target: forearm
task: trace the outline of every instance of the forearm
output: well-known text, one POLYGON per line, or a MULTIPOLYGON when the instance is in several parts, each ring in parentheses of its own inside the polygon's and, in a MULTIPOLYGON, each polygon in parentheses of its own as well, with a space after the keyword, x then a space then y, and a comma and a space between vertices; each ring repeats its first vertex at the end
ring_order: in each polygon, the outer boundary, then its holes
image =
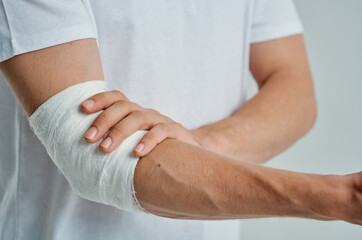
POLYGON ((293 144, 309 130, 313 125, 316 115, 316 106, 313 91, 313 87, 306 85, 301 76, 295 75, 289 72, 285 72, 281 71, 271 76, 263 86, 258 94, 239 108, 232 116, 215 123, 200 127, 210 133, 207 143, 207 148, 215 151, 221 154, 240 160, 261 163, 266 161, 275 155, 283 151, 293 144))
POLYGON ((232 116, 219 122, 202 127, 199 131, 208 133, 205 142, 206 148, 236 159, 260 163, 264 162, 292 145, 310 129, 316 120, 316 103, 312 78, 302 35, 299 34, 274 40, 251 44, 250 49, 250 70, 260 89, 258 94, 235 111, 232 116))
MULTIPOLYGON (((137 199, 148 212, 166 217, 192 219, 227 219, 281 216, 290 216, 328 220, 329 218, 321 216, 312 210, 313 206, 322 205, 324 200, 320 198, 319 191, 312 188, 321 183, 325 177, 320 175, 306 174, 274 169, 262 166, 236 161, 197 147, 171 139, 167 139, 156 146, 152 152, 139 160, 135 173, 134 181, 137 199)), ((324 184, 318 187, 323 188, 324 184)))
MULTIPOLYGON (((351 221, 357 219, 361 214, 356 196, 360 197, 360 193, 354 192, 361 187, 355 183, 361 182, 361 175, 357 175, 348 188, 343 186, 344 180, 333 185, 322 176, 288 172, 235 161, 207 150, 171 139, 167 139, 156 146, 153 151, 139 160, 135 174, 134 181, 138 199, 143 207, 149 212, 168 217, 202 219, 219 219, 276 216, 298 216, 320 219, 317 209, 326 210, 322 216, 329 216, 328 206, 350 213, 355 213, 351 221), (347 196, 354 201, 342 201, 342 205, 332 204, 335 196, 345 196, 347 191, 347 196), (336 192, 334 185, 339 185, 336 192)), ((131 146, 127 143, 111 153, 105 154, 98 151, 97 146, 85 142, 83 134, 97 115, 83 115, 79 110, 80 103, 102 89, 85 88, 93 83, 85 83, 77 87, 71 86, 92 79, 101 78, 101 70, 98 58, 88 64, 84 54, 72 54, 73 50, 87 51, 87 42, 92 42, 93 51, 97 52, 94 40, 83 40, 76 44, 65 44, 15 57, 0 66, 3 72, 27 114, 29 117, 42 104, 42 110, 38 111, 38 117, 32 115, 32 124, 53 160, 70 182, 72 187, 87 199, 105 203, 126 210, 131 210, 135 207, 127 205, 131 201, 121 202, 124 196, 132 198, 129 178, 125 179, 124 172, 133 178, 133 168, 120 167, 125 162, 136 166, 131 146), (56 48, 68 53, 61 58, 55 57, 56 48), (72 68, 64 72, 59 68, 64 62, 72 68), (73 93, 69 95, 55 94, 60 91, 64 92, 66 88, 73 93), (85 74, 75 78, 79 70, 85 74), (32 64, 34 60, 40 64, 32 64), (49 97, 53 99, 49 105, 49 97), (97 66, 93 72, 92 66, 97 66), (44 56, 48 61, 43 62, 44 56)), ((139 139, 132 138, 134 146, 139 139)), ((104 83, 98 80, 98 84, 104 83)))
POLYGON ((69 182, 70 186, 81 196, 89 200, 111 205, 120 209, 131 211, 141 211, 138 201, 146 211, 166 217, 201 219, 224 219, 275 216, 295 216, 321 219, 312 209, 316 206, 323 205, 323 200, 317 192, 311 190, 310 186, 318 185, 317 190, 323 189, 318 177, 314 178, 305 174, 301 174, 267 168, 253 164, 248 164, 231 160, 223 156, 177 140, 168 139, 160 144, 150 153, 140 160, 135 175, 134 174, 138 158, 132 156, 132 150, 143 135, 145 131, 138 131, 130 136, 114 151, 108 154, 101 153, 95 144, 86 143, 82 136, 85 130, 100 113, 86 115, 79 111, 80 103, 94 94, 106 91, 107 87, 104 81, 98 80, 77 84, 67 88, 53 96, 45 102, 33 113, 29 119, 30 126, 44 145, 50 157, 69 182), (133 193, 134 188, 137 193, 137 202, 133 193))
POLYGON ((98 80, 77 84, 67 88, 53 96, 41 105, 29 118, 29 123, 34 132, 44 145, 50 157, 69 182, 70 186, 81 196, 89 200, 111 205, 120 209, 131 211, 140 211, 139 202, 146 211, 166 217, 200 219, 225 219, 276 216, 294 216, 320 219, 319 215, 311 210, 318 206, 323 205, 323 200, 317 192, 311 190, 311 186, 317 185, 319 190, 324 187, 318 179, 307 175, 272 169, 253 164, 249 164, 231 160, 223 156, 192 145, 176 140, 169 139, 162 142, 150 153, 140 160, 135 175, 134 174, 138 158, 132 156, 132 150, 143 135, 145 131, 138 131, 130 136, 114 151, 108 154, 101 153, 95 144, 86 143, 81 135, 99 113, 88 115, 83 114, 79 110, 80 103, 94 94, 106 91, 107 87, 104 81, 98 80), (133 189, 138 193, 136 197, 133 193, 133 189))

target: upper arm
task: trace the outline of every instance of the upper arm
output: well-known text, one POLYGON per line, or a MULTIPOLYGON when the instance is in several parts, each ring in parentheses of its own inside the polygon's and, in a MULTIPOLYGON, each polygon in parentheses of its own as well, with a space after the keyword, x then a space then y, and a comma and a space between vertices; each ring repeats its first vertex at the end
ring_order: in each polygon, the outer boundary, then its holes
POLYGON ((28 116, 35 111, 37 107, 51 96, 69 86, 83 81, 103 79, 103 75, 96 40, 97 34, 92 11, 87 0, 64 0, 60 1, 38 0, 0 0, 0 69, 17 97, 28 116))
MULTIPOLYGON (((273 74, 303 74, 303 81, 307 82, 311 80, 304 45, 302 34, 303 30, 303 26, 298 14, 297 10, 292 0, 255 0, 253 6, 251 22, 250 70, 260 89, 273 74)), ((293 77, 293 81, 299 79, 293 77)))
POLYGON ((89 38, 65 43, 35 51, 30 52, 18 55, 0 63, 0 69, 11 87, 27 115, 30 116, 42 103, 55 94, 72 85, 86 81, 95 80, 103 80, 103 73, 96 40, 89 38))
POLYGON ((300 81, 309 87, 312 83, 312 79, 309 67, 306 51, 302 34, 290 36, 268 41, 260 42, 251 44, 250 53, 250 71, 260 87, 273 75, 277 73, 280 74, 288 74, 296 81, 300 81))

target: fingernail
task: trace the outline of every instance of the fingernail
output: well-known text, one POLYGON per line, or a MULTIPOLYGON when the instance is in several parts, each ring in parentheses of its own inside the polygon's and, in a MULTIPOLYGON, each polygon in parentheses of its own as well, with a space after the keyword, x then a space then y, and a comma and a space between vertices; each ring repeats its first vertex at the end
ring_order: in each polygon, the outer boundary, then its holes
POLYGON ((95 137, 97 133, 97 129, 95 127, 91 127, 85 134, 85 137, 91 139, 95 137))
POLYGON ((141 152, 144 148, 144 144, 142 143, 138 144, 135 148, 135 149, 137 152, 141 152))
POLYGON ((108 137, 99 145, 105 148, 108 148, 111 144, 112 141, 110 137, 108 137))
POLYGON ((90 108, 94 106, 94 101, 92 100, 87 100, 83 102, 82 105, 86 107, 86 108, 90 108))

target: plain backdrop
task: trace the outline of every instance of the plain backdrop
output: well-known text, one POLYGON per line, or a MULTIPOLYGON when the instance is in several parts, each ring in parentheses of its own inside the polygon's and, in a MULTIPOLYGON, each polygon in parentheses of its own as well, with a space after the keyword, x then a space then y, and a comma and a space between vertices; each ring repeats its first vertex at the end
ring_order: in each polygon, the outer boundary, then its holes
MULTIPOLYGON (((362 0, 295 0, 296 7, 304 25, 304 33, 310 64, 314 79, 318 104, 318 118, 314 127, 308 134, 289 149, 269 162, 266 166, 305 172, 327 174, 331 173, 338 174, 345 174, 362 170, 362 0)), ((269 219, 241 220, 241 240, 248 240, 274 239, 283 240, 321 240, 325 239, 332 240, 362 240, 362 227, 339 221, 329 222, 291 218, 274 218, 269 219)), ((255 83, 250 77, 248 91, 248 97, 253 96, 257 90, 255 83)))

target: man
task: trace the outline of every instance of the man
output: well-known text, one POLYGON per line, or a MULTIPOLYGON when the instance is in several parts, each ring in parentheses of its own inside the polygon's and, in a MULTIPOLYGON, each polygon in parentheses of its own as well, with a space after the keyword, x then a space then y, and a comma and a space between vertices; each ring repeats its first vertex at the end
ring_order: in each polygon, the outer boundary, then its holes
POLYGON ((290 0, 196 1, 65 1, 57 2, 41 1, 1 1, 1 70, 3 74, 1 84, 1 130, 4 136, 1 145, 1 238, 7 239, 218 239, 222 236, 227 239, 238 239, 238 221, 199 221, 203 219, 232 219, 279 216, 291 216, 327 220, 341 219, 361 225, 361 173, 344 176, 303 174, 272 169, 253 164, 265 162, 291 145, 312 127, 316 116, 316 107, 312 82, 301 34, 302 28, 293 5, 290 0), (71 85, 97 79, 104 79, 110 87, 125 94, 129 100, 145 108, 152 108, 180 123, 188 130, 203 129, 207 134, 202 148, 171 139, 160 142, 151 152, 140 159, 135 176, 135 186, 141 205, 154 215, 121 211, 105 205, 85 200, 74 193, 47 154, 41 143, 32 133, 26 120, 47 99, 71 85), (245 77, 249 67, 261 90, 252 100, 245 102, 245 77))

